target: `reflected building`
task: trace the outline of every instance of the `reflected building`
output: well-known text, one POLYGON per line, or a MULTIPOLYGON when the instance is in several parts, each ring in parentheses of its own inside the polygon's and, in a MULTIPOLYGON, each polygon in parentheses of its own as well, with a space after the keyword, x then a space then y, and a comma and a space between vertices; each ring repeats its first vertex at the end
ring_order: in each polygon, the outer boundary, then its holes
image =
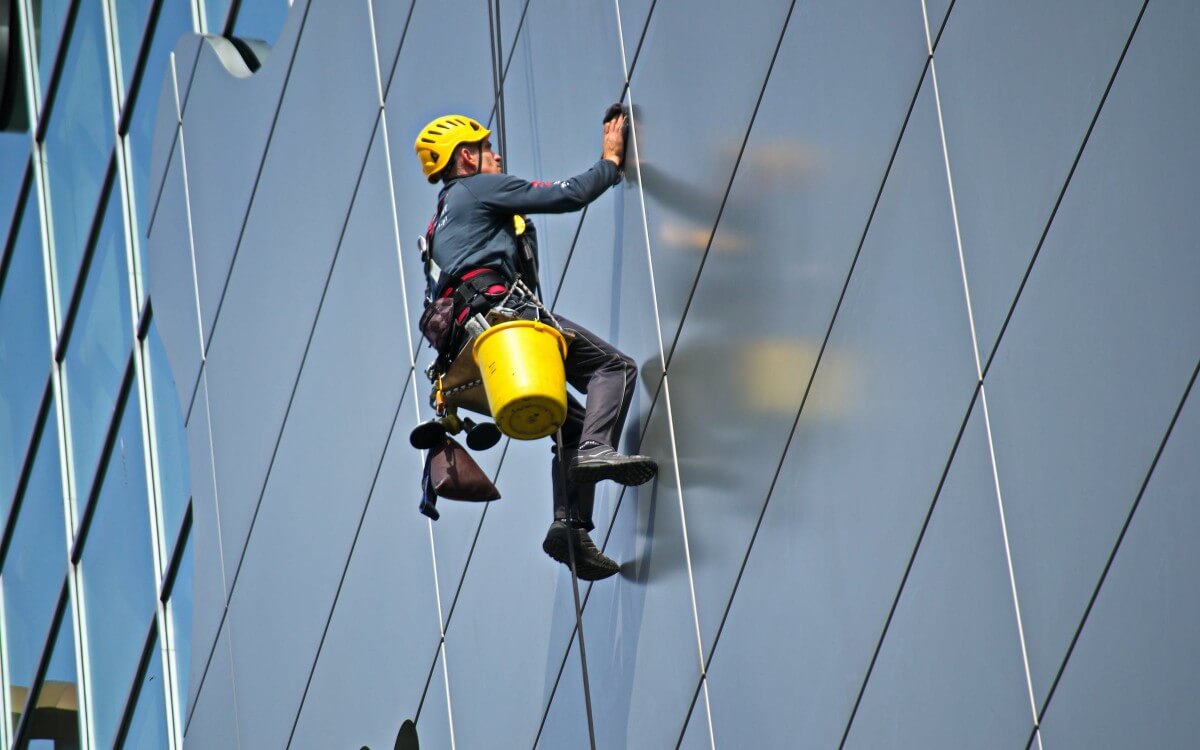
POLYGON ((424 747, 1185 747, 1198 735, 1195 631, 1200 432, 1200 260, 1195 247, 1200 10, 1181 0, 1032 3, 944 2, 590 2, 423 0, 21 3, 21 108, 3 108, 18 167, 0 175, 11 219, 0 282, 0 402, 3 509, 4 669, 10 744, 54 724, 90 746, 291 747, 424 747), (622 566, 621 576, 582 587, 540 550, 550 508, 546 444, 509 442, 476 456, 505 497, 490 504, 443 502, 436 523, 417 513, 422 459, 406 435, 431 414, 424 370, 432 356, 416 329, 424 287, 416 244, 436 203, 409 150, 416 131, 435 116, 456 111, 489 122, 509 172, 555 181, 585 170, 598 151, 601 113, 615 99, 632 106, 633 134, 625 181, 578 214, 537 217, 544 300, 634 356, 641 373, 622 447, 658 457, 660 477, 642 488, 598 487, 594 537, 622 566))
POLYGON ((0 675, 0 745, 21 748, 182 747, 186 727, 192 609, 192 514, 184 416, 148 295, 145 255, 154 195, 150 182, 153 134, 162 84, 179 40, 205 31, 274 40, 289 9, 287 0, 270 3, 173 0, 6 0, 0 4, 0 529, 0 675))

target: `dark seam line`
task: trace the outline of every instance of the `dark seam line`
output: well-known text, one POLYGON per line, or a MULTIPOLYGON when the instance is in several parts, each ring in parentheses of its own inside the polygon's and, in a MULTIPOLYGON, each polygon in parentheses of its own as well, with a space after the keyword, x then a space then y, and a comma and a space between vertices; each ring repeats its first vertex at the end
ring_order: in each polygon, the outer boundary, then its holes
POLYGON ((206 358, 200 354, 200 365, 193 382, 187 410, 184 415, 184 422, 185 428, 190 424, 192 415, 198 395, 199 395, 201 382, 206 366, 206 358))
POLYGON ((141 694, 144 681, 153 655, 158 633, 155 613, 151 615, 149 628, 132 679, 132 683, 125 693, 126 699, 122 705, 119 722, 114 737, 113 748, 123 748, 141 694))
POLYGON ((225 21, 221 32, 221 36, 228 38, 233 36, 234 27, 241 9, 242 0, 232 0, 230 7, 227 11, 225 21))
POLYGON ((568 269, 577 245, 578 240, 581 234, 582 227, 587 215, 589 204, 584 206, 578 222, 566 257, 564 261, 550 306, 551 311, 556 309, 558 300, 564 284, 568 269))
MULTIPOLYGON (((456 607, 469 566, 474 554, 488 510, 491 506, 490 501, 484 505, 470 546, 456 585, 449 609, 444 613, 445 621, 441 624, 443 635, 447 632, 456 607)), ((506 440, 495 472, 492 478, 494 482, 498 477, 512 440, 506 440)), ((436 549, 436 536, 434 542, 434 552, 436 549)))
MULTIPOLYGON (((135 378, 135 349, 130 350, 116 397, 114 409, 110 417, 104 440, 95 467, 84 467, 92 481, 85 498, 76 497, 76 508, 80 514, 78 530, 73 546, 69 551, 71 563, 76 563, 80 561, 90 526, 109 467, 109 463, 121 429, 125 408, 129 402, 135 378), (79 509, 79 503, 82 499, 83 507, 79 509)), ((80 467, 76 466, 76 474, 80 473, 80 467)), ((60 445, 65 445, 66 441, 61 439, 60 445)), ((72 464, 75 457, 72 450, 72 464)))
POLYGON ((1029 279, 1034 266, 1040 255, 1053 223, 1085 150, 1143 17, 1149 0, 1144 0, 1140 10, 1112 73, 1062 186, 1054 203, 1053 207, 1001 327, 992 345, 982 376, 985 379, 995 358, 997 351, 1011 321, 1029 279))
MULTIPOLYGON (((576 633, 573 629, 568 640, 566 649, 543 713, 541 723, 534 744, 536 746, 543 730, 574 641, 576 633)), ((601 551, 605 551, 611 538, 614 524, 622 506, 628 487, 622 486, 617 498, 604 539, 600 547, 601 551)), ((663 392, 661 379, 650 407, 650 415, 658 401, 658 396, 663 392)), ((589 583, 580 610, 585 610, 594 584, 589 583)), ((643 439, 649 427, 649 418, 646 427, 640 437, 639 443, 643 439)))
POLYGON ((419 725, 420 716, 422 712, 424 703, 428 693, 437 664, 438 660, 441 655, 444 644, 444 636, 439 636, 438 642, 430 668, 428 672, 426 682, 413 719, 414 725, 419 725))
POLYGON ((957 0, 951 0, 951 1, 942 20, 937 33, 934 37, 932 44, 932 48, 936 51, 949 19, 951 13, 957 0))
POLYGON ((225 298, 235 269, 241 246, 254 205, 279 118, 284 104, 293 68, 298 51, 304 39, 303 35, 310 5, 305 5, 305 11, 284 79, 263 150, 240 226, 233 252, 209 330, 203 342, 205 352, 211 346, 225 298))
MULTIPOLYGON (((196 696, 197 702, 202 691, 220 639, 220 634, 229 613, 229 607, 227 602, 223 601, 221 605, 221 614, 213 641, 209 649, 201 675, 200 680, 197 685, 196 696)), ((184 732, 185 736, 191 725, 194 715, 194 711, 188 715, 184 728, 184 732)))
POLYGON ((1136 496, 1107 559, 1085 609, 1040 710, 1038 714, 1038 720, 1031 734, 1029 744, 1033 741, 1074 651, 1133 520, 1145 495, 1158 464, 1200 373, 1200 360, 1198 360, 1169 424, 1146 473, 1136 496))
POLYGON ((369 491, 351 544, 346 559, 313 660, 288 738, 287 747, 291 746, 305 703, 336 609, 363 526, 372 501, 380 474, 386 459, 391 442, 412 378, 406 376, 404 387, 399 397, 391 425, 379 458, 369 491))
MULTIPOLYGON (((506 155, 505 144, 505 136, 503 129, 506 122, 504 113, 503 90, 512 60, 515 55, 515 48, 521 37, 530 0, 526 0, 518 23, 512 46, 508 51, 507 57, 504 61, 499 76, 499 87, 494 93, 495 98, 489 114, 489 124, 499 115, 501 123, 501 129, 502 155, 506 155)), ((496 43, 502 47, 504 40, 497 35, 496 43)), ((503 57, 505 51, 501 49, 499 56, 503 57)), ((498 17, 499 0, 496 0, 498 17)))
MULTIPOLYGON (((500 0, 495 0, 496 11, 495 20, 496 55, 498 82, 498 118, 500 126, 499 131, 499 143, 502 155, 507 155, 506 140, 507 129, 504 93, 504 77, 507 71, 507 66, 500 64, 504 54, 503 49, 503 39, 500 9, 500 0)), ((518 37, 514 36, 514 49, 518 37)))
MULTIPOLYGON (((145 239, 149 240, 149 235, 153 230, 161 201, 162 195, 165 189, 173 155, 181 132, 181 126, 177 118, 164 169, 150 205, 146 224, 147 230, 145 239)), ((183 175, 181 170, 179 178, 182 182, 183 175)))
POLYGON ((166 606, 174 592, 174 584, 178 577, 185 549, 190 540, 189 536, 192 528, 192 504, 189 500, 184 510, 184 515, 168 560, 167 568, 160 591, 159 600, 166 606))
POLYGON ((385 103, 391 87, 401 53, 404 48, 404 46, 417 1, 413 0, 410 4, 399 43, 392 62, 387 79, 386 85, 383 90, 383 96, 385 103))
POLYGON ((0 293, 2 293, 9 268, 15 255, 16 238, 25 223, 19 219, 25 210, 29 194, 32 192, 32 159, 27 157, 25 170, 13 209, 7 238, 0 248, 0 293))
MULTIPOLYGON (((576 628, 575 633, 578 637, 579 653, 589 740, 591 750, 596 750, 594 720, 591 702, 590 689, 585 643, 585 639, 580 606, 575 549, 573 544, 568 544, 571 581, 576 622, 576 628)), ((560 471, 566 472, 559 461, 560 471)))
POLYGON ((643 24, 633 56, 629 61, 629 67, 627 72, 626 85, 632 80, 634 69, 638 60, 648 33, 650 23, 657 5, 657 0, 653 0, 649 9, 648 9, 646 18, 643 24))
MULTIPOLYGON (((155 0, 149 9, 146 20, 142 26, 138 50, 134 63, 134 69, 130 71, 127 82, 118 82, 122 107, 116 129, 118 139, 127 133, 133 111, 141 94, 141 87, 162 5, 162 0, 155 0)), ((120 58, 120 28, 114 13, 114 25, 118 28, 114 36, 117 41, 114 59, 120 58)))
MULTIPOLYGON (((332 261, 325 282, 305 348, 289 398, 255 508, 235 570, 228 584, 228 590, 216 636, 210 649, 202 677, 197 689, 197 696, 203 687, 214 652, 232 600, 238 576, 248 548, 261 504, 282 439, 315 332, 323 305, 342 245, 344 237, 370 153, 370 144, 378 129, 380 120, 377 114, 375 124, 350 202, 332 261)), ((193 717, 189 716, 185 733, 193 717)), ((210 438, 213 425, 209 424, 210 438)))
POLYGON ((48 421, 56 416, 50 414, 53 397, 53 372, 48 377, 34 422, 33 431, 26 448, 9 507, 2 536, 0 536, 0 570, 3 570, 21 510, 24 504, 24 496, 31 478, 34 464, 38 455, 38 448, 48 421))
POLYGON ((769 64, 734 163, 717 213, 714 219, 707 243, 692 281, 688 295, 678 323, 671 338, 669 350, 666 354, 665 369, 669 369, 674 350, 699 285, 702 272, 706 264, 730 195, 749 141, 776 62, 788 29, 795 6, 795 0, 791 1, 786 15, 769 64))
MULTIPOLYGON (((830 339, 871 226, 920 92, 931 58, 927 56, 923 69, 891 154, 847 274, 809 378, 792 426, 784 443, 781 459, 774 473, 731 592, 704 664, 704 672, 696 688, 697 695, 702 687, 726 623, 764 518, 798 426, 826 349, 830 339)), ((690 714, 685 718, 684 729, 690 719, 690 714)), ((681 732, 678 742, 682 744, 683 736, 681 732)))
MULTIPOLYGON (((70 296, 62 312, 63 320, 54 354, 54 361, 60 363, 64 361, 78 312, 99 241, 99 237, 106 217, 109 202, 114 199, 112 194, 116 187, 116 154, 115 147, 109 159, 100 193, 85 242, 81 259, 75 270, 76 274, 70 296)), ((54 293, 57 297, 59 292, 57 274, 54 274, 54 293)), ((52 307, 57 311, 57 300, 51 300, 52 307)), ((53 235, 53 227, 47 227, 48 231, 53 235)))
MULTIPOLYGON (((40 99, 41 111, 37 112, 38 120, 33 130, 36 143, 43 144, 45 139, 56 100, 66 62, 66 58, 74 41, 74 32, 81 3, 77 0, 73 0, 65 18, 59 44, 52 66, 50 79, 47 83, 45 95, 40 99)), ((37 87, 41 84, 41 72, 38 60, 31 60, 31 67, 38 75, 37 87)), ((34 50, 26 50, 22 40, 21 46, 30 58, 34 57, 34 50)), ((35 99, 41 93, 35 90, 35 99)), ((40 55, 40 49, 35 52, 40 55)))
MULTIPOLYGON (((380 119, 377 114, 375 123, 350 201, 332 260, 329 267, 313 321, 280 426, 251 520, 230 587, 230 602, 247 551, 261 506, 271 477, 274 465, 290 415, 315 334, 336 266, 342 249, 345 236, 369 158, 370 146, 379 127, 380 119)), ((210 435, 212 427, 210 423, 210 435)))
POLYGON ((948 457, 934 492, 933 497, 922 523, 913 548, 889 610, 848 718, 838 748, 844 748, 874 669, 891 626, 933 515, 943 490, 980 393, 982 389, 982 381, 976 385, 948 457))
MULTIPOLYGON (((518 23, 514 38, 512 47, 508 50, 508 55, 505 61, 501 75, 501 86, 502 88, 507 78, 509 68, 515 53, 516 46, 521 37, 529 5, 529 0, 525 0, 521 16, 518 23)), ((500 38, 500 45, 504 41, 500 38)), ((501 107, 503 110, 503 102, 501 102, 501 107)))
MULTIPOLYGON (((70 605, 69 586, 71 572, 67 570, 49 626, 45 643, 41 651, 41 656, 35 669, 27 695, 25 708, 31 709, 23 712, 17 725, 13 728, 12 739, 14 748, 27 748, 32 717, 35 712, 29 702, 39 695, 48 672, 51 660, 67 609, 70 605)), ((71 623, 72 645, 76 645, 75 640, 73 623, 71 623)))

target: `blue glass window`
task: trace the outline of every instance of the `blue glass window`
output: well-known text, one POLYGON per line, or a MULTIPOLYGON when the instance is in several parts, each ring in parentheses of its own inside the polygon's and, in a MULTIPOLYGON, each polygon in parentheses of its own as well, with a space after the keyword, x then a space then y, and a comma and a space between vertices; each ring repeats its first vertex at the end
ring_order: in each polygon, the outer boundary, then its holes
POLYGON ((58 310, 64 311, 75 283, 84 249, 95 213, 114 139, 114 128, 101 2, 81 2, 64 66, 63 75, 52 106, 44 146, 49 191, 58 284, 58 310))
POLYGON ((161 502, 163 523, 163 537, 169 550, 178 532, 190 491, 190 468, 187 455, 187 438, 178 393, 165 350, 156 326, 152 325, 147 339, 158 463, 159 497, 161 502))
POLYGON ((224 25, 230 6, 230 0, 206 0, 205 5, 205 12, 207 24, 207 33, 217 35, 223 34, 224 25))
MULTIPOLYGON (((58 433, 53 405, 47 416, 32 471, 17 512, 11 544, 0 572, 4 601, 4 635, 8 658, 8 672, 13 696, 27 694, 48 638, 52 620, 66 574, 68 551, 60 468, 58 433)), ((12 710, 15 725, 24 707, 14 700, 12 710)))
POLYGON ((20 225, 7 270, 0 280, 0 523, 5 518, 27 450, 41 396, 47 382, 51 358, 42 251, 36 198, 31 193, 26 199, 20 225))
POLYGON ((31 14, 33 29, 32 35, 35 53, 38 61, 38 75, 40 82, 40 90, 44 96, 50 81, 56 56, 58 52, 68 11, 73 0, 31 0, 31 14))
MULTIPOLYGON (((160 11, 140 88, 129 123, 128 140, 130 175, 132 182, 141 269, 145 267, 144 244, 150 217, 150 197, 157 193, 158 186, 148 186, 153 137, 163 78, 170 75, 169 58, 180 37, 192 31, 192 18, 189 4, 184 0, 165 0, 160 11)), ((162 144, 162 148, 169 148, 171 144, 162 144)))
POLYGON ((68 602, 57 630, 47 674, 38 694, 28 705, 42 707, 34 709, 33 724, 53 729, 55 740, 30 739, 25 747, 29 750, 52 750, 80 746, 80 722, 77 708, 80 704, 77 686, 77 673, 73 627, 72 608, 68 602))
POLYGON ((0 247, 2 247, 12 227, 16 225, 15 206, 22 184, 25 171, 24 166, 19 168, 15 165, 24 165, 27 161, 30 150, 29 133, 16 133, 2 132, 0 136, 0 163, 6 166, 0 173, 0 247))
POLYGON ((139 693, 128 731, 121 747, 125 750, 160 750, 168 746, 168 731, 166 719, 166 704, 161 653, 159 643, 156 638, 147 668, 140 680, 139 693))
POLYGON ((284 24, 289 8, 288 0, 243 0, 234 23, 234 34, 240 38, 258 39, 274 45, 284 24))
POLYGON ((76 501, 81 511, 90 491, 100 452, 111 421, 117 395, 131 350, 133 340, 123 226, 119 197, 113 194, 109 201, 77 315, 69 338, 65 361, 65 388, 72 449, 76 501))
POLYGON ((189 687, 193 608, 193 570, 194 560, 190 534, 183 542, 185 545, 167 605, 172 629, 171 648, 174 654, 177 679, 177 711, 183 722, 187 722, 187 703, 189 687))
POLYGON ((124 408, 120 429, 107 463, 80 563, 86 605, 95 743, 97 747, 111 747, 142 650, 146 633, 155 613, 156 594, 151 544, 144 450, 138 402, 134 391, 124 408))
POLYGON ((114 4, 116 27, 115 32, 119 46, 120 70, 121 91, 127 91, 135 68, 149 9, 151 5, 151 0, 121 0, 114 4))

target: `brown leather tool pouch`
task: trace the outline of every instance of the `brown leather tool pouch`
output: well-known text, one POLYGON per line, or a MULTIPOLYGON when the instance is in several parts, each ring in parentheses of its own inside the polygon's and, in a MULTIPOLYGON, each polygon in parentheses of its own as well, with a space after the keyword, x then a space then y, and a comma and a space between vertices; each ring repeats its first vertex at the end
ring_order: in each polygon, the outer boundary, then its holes
POLYGON ((465 449, 454 439, 447 437, 442 445, 433 449, 430 467, 430 478, 436 495, 448 499, 470 501, 488 501, 500 499, 499 491, 465 449))

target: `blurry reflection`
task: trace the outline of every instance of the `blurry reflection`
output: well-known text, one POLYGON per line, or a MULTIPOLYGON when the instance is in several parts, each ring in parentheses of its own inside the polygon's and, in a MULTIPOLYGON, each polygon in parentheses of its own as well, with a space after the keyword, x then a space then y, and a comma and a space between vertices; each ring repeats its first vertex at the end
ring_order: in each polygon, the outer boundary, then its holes
MULTIPOLYGON (((80 747, 79 710, 76 681, 76 668, 74 639, 72 635, 72 607, 68 604, 59 626, 45 680, 30 705, 32 713, 22 746, 34 748, 48 746, 38 740, 51 740, 54 750, 76 750, 80 747)), ((14 705, 21 705, 16 701, 18 688, 13 687, 14 705)))

